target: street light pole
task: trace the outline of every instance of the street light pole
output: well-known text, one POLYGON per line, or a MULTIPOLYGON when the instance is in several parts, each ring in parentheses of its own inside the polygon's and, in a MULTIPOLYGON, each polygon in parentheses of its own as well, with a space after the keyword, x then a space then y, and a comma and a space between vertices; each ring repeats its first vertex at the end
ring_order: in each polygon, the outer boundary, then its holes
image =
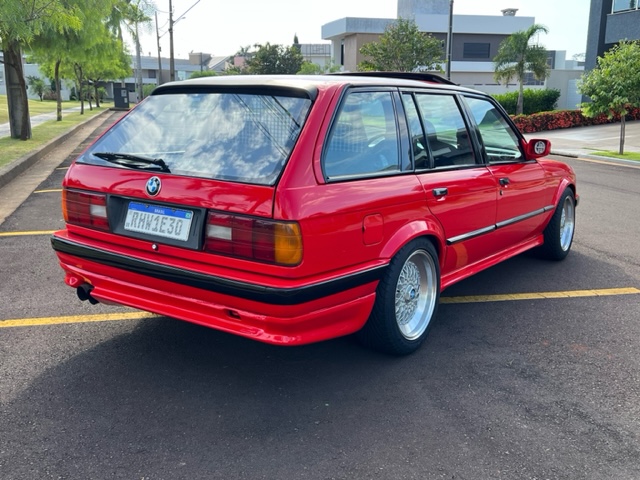
POLYGON ((170 47, 170 81, 175 81, 175 69, 174 54, 173 31, 174 22, 173 19, 172 0, 169 0, 169 25, 170 47))
POLYGON ((157 38, 158 60, 158 65, 157 84, 158 86, 162 84, 162 68, 161 55, 160 38, 158 25, 157 14, 157 10, 155 13, 156 32, 157 38))
POLYGON ((454 0, 450 0, 449 21, 448 31, 447 38, 447 46, 446 59, 447 57, 446 66, 446 77, 449 81, 451 78, 451 61, 452 53, 453 17, 453 10, 454 0))
POLYGON ((141 59, 141 50, 139 38, 139 32, 138 23, 136 20, 135 27, 135 32, 136 54, 136 82, 137 102, 141 101, 143 97, 143 88, 142 84, 143 82, 142 78, 141 59))

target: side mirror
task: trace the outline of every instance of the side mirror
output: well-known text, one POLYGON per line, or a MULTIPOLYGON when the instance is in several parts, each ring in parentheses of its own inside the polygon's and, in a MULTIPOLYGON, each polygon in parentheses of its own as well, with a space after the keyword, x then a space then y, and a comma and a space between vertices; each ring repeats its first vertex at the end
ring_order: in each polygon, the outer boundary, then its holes
POLYGON ((544 139, 532 139, 528 141, 523 141, 525 154, 527 159, 531 160, 543 157, 549 155, 551 147, 551 141, 544 139))

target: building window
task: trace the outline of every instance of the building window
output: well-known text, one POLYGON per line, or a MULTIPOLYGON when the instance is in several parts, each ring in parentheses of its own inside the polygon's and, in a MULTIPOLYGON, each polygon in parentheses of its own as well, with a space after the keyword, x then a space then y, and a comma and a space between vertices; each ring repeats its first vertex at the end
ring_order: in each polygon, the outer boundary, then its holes
POLYGON ((613 13, 625 11, 638 9, 638 0, 614 0, 613 5, 613 10, 612 8, 613 13))
POLYGON ((152 78, 155 79, 156 77, 156 71, 154 70, 148 70, 148 78, 152 78))
POLYGON ((490 43, 464 43, 463 52, 463 58, 468 59, 486 59, 490 58, 490 43))
POLYGON ((525 72, 525 75, 523 84, 529 86, 541 86, 545 85, 545 80, 538 80, 532 72, 525 72))

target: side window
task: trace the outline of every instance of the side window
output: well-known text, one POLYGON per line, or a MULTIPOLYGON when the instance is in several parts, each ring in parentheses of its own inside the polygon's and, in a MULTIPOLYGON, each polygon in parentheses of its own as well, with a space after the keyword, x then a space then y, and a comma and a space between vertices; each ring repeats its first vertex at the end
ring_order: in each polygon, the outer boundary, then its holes
POLYGON ((421 170, 429 168, 429 157, 427 149, 427 143, 416 106, 412 95, 406 92, 403 96, 403 102, 408 122, 409 131, 411 139, 411 148, 413 153, 415 168, 421 170))
POLYGON ((346 176, 376 174, 400 171, 399 141, 391 92, 352 92, 345 99, 330 131, 324 155, 324 174, 329 179, 346 176))
POLYGON ((519 141, 518 137, 499 110, 489 101, 482 99, 468 97, 466 99, 479 130, 489 163, 509 162, 520 161, 523 157, 519 145, 519 141))
POLYGON ((462 115, 455 98, 451 95, 417 94, 416 98, 426 133, 428 143, 433 155, 435 167, 475 165, 476 161, 469 134, 462 115))

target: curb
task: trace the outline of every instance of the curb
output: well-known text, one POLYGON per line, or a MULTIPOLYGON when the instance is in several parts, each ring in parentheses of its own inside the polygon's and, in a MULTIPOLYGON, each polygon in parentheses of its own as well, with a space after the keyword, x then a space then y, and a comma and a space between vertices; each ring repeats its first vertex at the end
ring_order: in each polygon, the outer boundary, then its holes
POLYGON ((73 135, 77 130, 86 125, 101 118, 105 113, 112 112, 109 108, 98 114, 76 125, 66 132, 53 139, 40 148, 21 157, 0 168, 0 189, 36 163, 44 156, 49 153, 73 135))
POLYGON ((600 161, 604 163, 609 163, 613 165, 628 166, 634 166, 640 169, 640 162, 632 160, 621 159, 603 156, 595 155, 587 153, 580 152, 572 150, 571 151, 565 150, 551 150, 550 155, 562 156, 562 157, 582 159, 596 160, 600 161))

